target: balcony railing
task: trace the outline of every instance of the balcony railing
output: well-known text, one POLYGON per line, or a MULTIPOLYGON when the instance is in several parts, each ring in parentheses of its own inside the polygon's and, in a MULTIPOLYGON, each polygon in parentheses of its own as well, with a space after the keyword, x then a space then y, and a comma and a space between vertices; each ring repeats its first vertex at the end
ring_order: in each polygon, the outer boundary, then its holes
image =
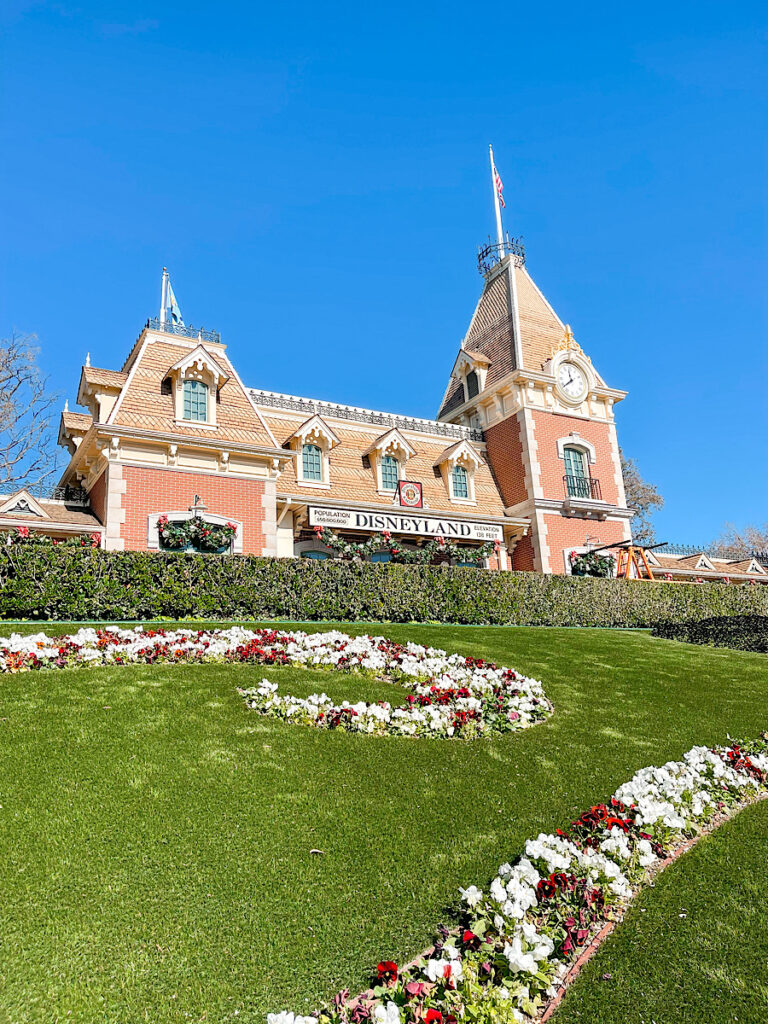
POLYGON ((186 325, 174 324, 168 321, 162 322, 157 318, 151 318, 147 320, 145 327, 154 331, 158 331, 168 334, 217 343, 221 341, 220 332, 209 330, 202 328, 195 328, 192 324, 186 325))
POLYGON ((600 484, 599 480, 591 477, 583 477, 566 474, 563 479, 566 497, 577 498, 588 500, 602 501, 600 484))

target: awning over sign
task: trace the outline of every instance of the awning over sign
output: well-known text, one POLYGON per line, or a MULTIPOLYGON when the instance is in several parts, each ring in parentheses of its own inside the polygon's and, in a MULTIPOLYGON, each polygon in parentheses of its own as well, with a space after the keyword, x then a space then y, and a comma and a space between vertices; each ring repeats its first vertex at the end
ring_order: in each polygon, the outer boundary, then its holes
POLYGON ((347 508, 317 507, 309 507, 309 525, 341 530, 372 532, 389 532, 394 534, 433 537, 439 536, 459 540, 474 540, 482 542, 505 540, 502 525, 442 516, 426 516, 422 514, 370 511, 347 508))

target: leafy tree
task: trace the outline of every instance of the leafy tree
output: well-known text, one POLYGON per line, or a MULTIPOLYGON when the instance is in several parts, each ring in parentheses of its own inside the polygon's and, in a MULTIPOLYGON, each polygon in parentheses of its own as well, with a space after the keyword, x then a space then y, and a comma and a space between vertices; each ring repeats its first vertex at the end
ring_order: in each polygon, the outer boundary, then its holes
POLYGON ((768 551, 768 521, 761 526, 750 524, 740 530, 732 523, 725 523, 720 535, 715 541, 713 547, 719 550, 723 557, 740 558, 747 557, 754 552, 761 552, 768 551))
POLYGON ((47 379, 43 377, 37 364, 38 349, 34 347, 35 336, 31 335, 22 336, 14 333, 10 338, 0 339, 0 489, 8 491, 44 483, 56 473, 59 453, 51 427, 53 408, 56 396, 47 391, 47 379))
POLYGON ((655 532, 651 519, 653 512, 664 506, 664 500, 655 486, 644 480, 635 461, 626 457, 621 449, 619 449, 627 503, 629 507, 637 510, 631 526, 633 539, 640 544, 652 544, 655 540, 655 532))

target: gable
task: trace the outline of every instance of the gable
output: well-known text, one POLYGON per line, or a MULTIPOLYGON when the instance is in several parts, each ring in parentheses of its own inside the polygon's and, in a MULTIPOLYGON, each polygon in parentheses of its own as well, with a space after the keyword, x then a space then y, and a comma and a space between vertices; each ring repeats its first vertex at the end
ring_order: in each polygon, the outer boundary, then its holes
POLYGON ((5 515, 12 515, 33 516, 39 518, 49 518, 48 514, 42 506, 26 489, 22 489, 9 497, 0 507, 0 514, 5 515))
POLYGON ((162 434, 183 435, 276 448, 277 444, 249 398, 233 367, 223 352, 216 352, 215 361, 217 369, 226 379, 218 391, 216 398, 216 427, 176 421, 174 397, 163 383, 171 370, 193 356, 196 346, 184 346, 163 340, 154 340, 150 338, 138 353, 120 398, 109 419, 110 425, 148 430, 162 434))

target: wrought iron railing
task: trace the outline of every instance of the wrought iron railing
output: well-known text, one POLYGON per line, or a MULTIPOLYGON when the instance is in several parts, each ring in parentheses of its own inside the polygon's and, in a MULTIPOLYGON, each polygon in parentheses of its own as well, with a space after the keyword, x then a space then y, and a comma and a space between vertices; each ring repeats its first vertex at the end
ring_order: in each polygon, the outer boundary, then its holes
POLYGON ((464 439, 481 441, 485 438, 482 430, 459 425, 367 410, 326 402, 313 400, 250 389, 250 393, 255 403, 260 406, 285 409, 303 413, 308 416, 316 415, 367 423, 388 428, 395 427, 457 439, 464 439))
POLYGON ((563 479, 566 497, 573 497, 591 500, 602 500, 600 484, 598 479, 590 477, 584 477, 566 474, 563 479))
POLYGON ((522 238, 512 238, 507 234, 505 243, 494 243, 489 240, 488 244, 478 247, 478 271, 484 276, 496 266, 508 254, 513 256, 517 267, 525 266, 525 249, 522 238))
POLYGON ((739 560, 753 558, 762 565, 768 567, 768 551, 753 550, 748 553, 735 554, 734 549, 719 545, 702 545, 698 546, 687 544, 667 543, 653 550, 660 554, 678 555, 682 557, 690 556, 704 553, 710 557, 739 560))
POLYGON ((51 487, 44 484, 33 485, 26 488, 32 495, 43 500, 58 500, 70 502, 74 504, 89 504, 88 493, 84 488, 70 485, 56 486, 51 487))
POLYGON ((161 322, 159 318, 151 318, 147 320, 145 327, 152 330, 177 336, 179 336, 211 342, 220 343, 221 339, 219 332, 207 330, 203 328, 195 328, 192 324, 186 325, 180 325, 167 322, 161 322))

